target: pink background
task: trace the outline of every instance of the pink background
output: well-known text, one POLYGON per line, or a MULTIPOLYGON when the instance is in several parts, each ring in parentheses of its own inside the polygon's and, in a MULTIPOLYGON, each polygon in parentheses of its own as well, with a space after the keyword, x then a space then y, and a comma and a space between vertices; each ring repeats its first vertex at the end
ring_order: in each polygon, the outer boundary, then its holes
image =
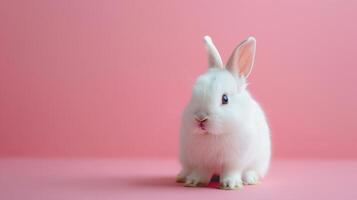
POLYGON ((193 81, 206 67, 206 56, 201 37, 207 34, 211 35, 226 61, 235 45, 249 35, 257 37, 257 53, 255 67, 250 78, 250 89, 265 109, 271 125, 275 158, 357 158, 357 95, 356 82, 357 65, 356 52, 357 46, 356 1, 308 1, 260 1, 256 0, 215 2, 182 0, 178 1, 159 0, 155 1, 117 0, 96 1, 92 0, 36 1, 0 0, 0 156, 63 156, 78 157, 82 156, 103 157, 175 157, 178 151, 177 143, 180 114, 189 98, 193 81))

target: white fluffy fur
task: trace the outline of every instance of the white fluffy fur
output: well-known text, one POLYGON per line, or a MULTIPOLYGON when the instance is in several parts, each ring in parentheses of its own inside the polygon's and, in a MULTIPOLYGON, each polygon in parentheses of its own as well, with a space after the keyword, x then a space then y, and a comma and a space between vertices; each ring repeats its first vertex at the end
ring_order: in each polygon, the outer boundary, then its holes
POLYGON ((226 67, 220 66, 221 60, 218 52, 210 38, 206 36, 205 41, 209 58, 209 68, 203 75, 199 76, 193 88, 192 98, 183 113, 180 134, 180 160, 182 165, 182 169, 178 176, 178 181, 185 182, 185 186, 193 186, 206 185, 210 180, 213 174, 220 174, 220 184, 222 189, 233 189, 238 188, 244 184, 255 184, 266 174, 269 167, 271 153, 271 149, 269 128, 263 111, 259 105, 251 96, 246 88, 246 79, 250 72, 254 62, 255 48, 255 39, 251 37, 241 43, 234 51, 226 67), (208 118, 206 122, 207 127, 205 131, 199 128, 195 119, 198 116, 204 116, 208 118), (222 105, 222 94, 227 94, 229 100, 228 104, 222 105))

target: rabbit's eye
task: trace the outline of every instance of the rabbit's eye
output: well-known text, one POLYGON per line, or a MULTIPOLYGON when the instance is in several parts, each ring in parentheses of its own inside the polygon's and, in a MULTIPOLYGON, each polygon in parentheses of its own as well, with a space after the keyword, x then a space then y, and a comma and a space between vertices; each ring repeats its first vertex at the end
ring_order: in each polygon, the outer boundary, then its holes
POLYGON ((222 97, 222 104, 228 104, 228 96, 225 94, 223 94, 222 97))

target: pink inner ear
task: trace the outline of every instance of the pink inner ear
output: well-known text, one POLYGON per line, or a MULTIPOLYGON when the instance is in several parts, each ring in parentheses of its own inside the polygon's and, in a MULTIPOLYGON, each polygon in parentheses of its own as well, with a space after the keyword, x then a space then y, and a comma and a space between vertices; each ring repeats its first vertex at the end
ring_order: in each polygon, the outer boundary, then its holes
POLYGON ((253 65, 254 59, 254 44, 250 43, 243 44, 239 49, 239 56, 236 62, 237 62, 239 74, 246 77, 248 76, 250 72, 253 65))
POLYGON ((256 42, 254 37, 250 37, 244 41, 236 47, 227 64, 227 69, 233 73, 241 76, 248 77, 251 71, 252 67, 254 63, 256 42))

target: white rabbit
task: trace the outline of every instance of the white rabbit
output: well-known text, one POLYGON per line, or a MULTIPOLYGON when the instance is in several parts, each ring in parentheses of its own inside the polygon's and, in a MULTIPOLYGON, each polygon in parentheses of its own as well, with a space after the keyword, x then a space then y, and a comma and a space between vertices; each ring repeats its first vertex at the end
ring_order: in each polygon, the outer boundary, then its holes
POLYGON ((207 185, 211 179, 212 175, 216 174, 220 176, 220 188, 225 189, 234 189, 242 187, 245 184, 257 184, 262 177, 267 173, 270 162, 271 152, 270 131, 263 111, 259 105, 251 96, 245 87, 247 86, 246 79, 250 73, 254 62, 256 45, 256 41, 254 37, 249 37, 237 46, 233 52, 226 66, 223 66, 221 58, 210 37, 205 35, 204 40, 208 54, 209 68, 203 75, 199 76, 193 88, 192 98, 183 113, 180 134, 180 160, 182 165, 182 169, 177 177, 177 182, 184 182, 186 186, 198 186, 207 185))

